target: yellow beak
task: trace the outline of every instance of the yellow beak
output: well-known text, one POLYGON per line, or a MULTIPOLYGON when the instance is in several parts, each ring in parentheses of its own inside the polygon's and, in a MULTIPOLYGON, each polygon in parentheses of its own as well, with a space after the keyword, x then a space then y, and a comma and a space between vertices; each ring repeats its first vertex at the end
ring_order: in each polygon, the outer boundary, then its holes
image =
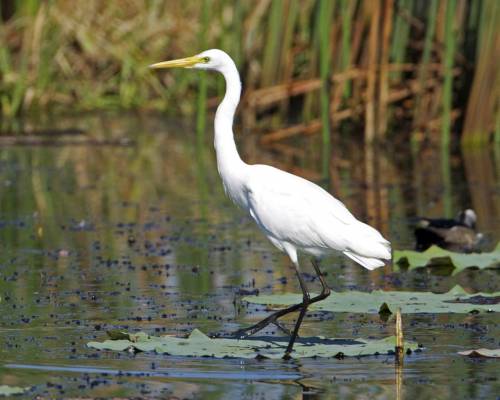
POLYGON ((168 61, 165 61, 149 65, 149 68, 155 69, 172 68, 182 67, 183 68, 189 68, 199 63, 204 63, 207 61, 203 57, 194 56, 186 58, 168 61))

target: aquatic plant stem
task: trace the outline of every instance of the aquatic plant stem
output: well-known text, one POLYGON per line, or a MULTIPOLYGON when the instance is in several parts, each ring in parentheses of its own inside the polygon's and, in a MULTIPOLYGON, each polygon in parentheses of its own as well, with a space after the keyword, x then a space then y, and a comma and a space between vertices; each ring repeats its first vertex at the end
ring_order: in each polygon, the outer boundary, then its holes
POLYGON ((330 120, 329 78, 330 72, 330 49, 329 45, 330 27, 330 22, 331 14, 333 10, 334 2, 329 0, 321 0, 319 4, 319 36, 320 76, 322 83, 320 91, 321 112, 322 130, 322 176, 325 181, 329 182, 329 172, 331 147, 330 120))
POLYGON ((444 71, 443 72, 444 76, 443 93, 443 111, 441 137, 441 145, 444 147, 448 147, 450 143, 451 117, 452 99, 453 71, 455 44, 454 18, 456 6, 456 0, 448 0, 446 6, 445 31, 444 71))
MULTIPOLYGON (((206 121, 207 84, 206 71, 201 71, 199 78, 199 87, 197 101, 196 135, 197 141, 197 145, 201 146, 205 139, 206 121)), ((198 37, 202 48, 205 48, 206 37, 209 20, 209 0, 202 0, 202 15, 201 28, 198 37)))
POLYGON ((396 345, 395 349, 396 361, 397 364, 402 364, 404 359, 404 341, 402 321, 401 312, 401 308, 398 308, 397 312, 396 313, 396 345))

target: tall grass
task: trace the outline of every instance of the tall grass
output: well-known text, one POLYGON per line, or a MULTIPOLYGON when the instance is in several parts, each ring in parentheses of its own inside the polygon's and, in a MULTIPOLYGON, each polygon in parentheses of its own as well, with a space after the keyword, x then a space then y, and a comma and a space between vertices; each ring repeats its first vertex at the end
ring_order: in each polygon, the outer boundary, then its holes
MULTIPOLYGON (((397 11, 394 24, 394 31, 392 36, 391 51, 391 60, 397 64, 404 62, 407 49, 408 42, 410 35, 410 25, 407 17, 412 15, 412 10, 413 0, 400 0, 397 5, 397 11)), ((401 71, 394 71, 391 78, 400 79, 401 75, 401 71)))
POLYGON ((205 105, 213 104, 208 97, 222 92, 222 84, 195 74, 151 73, 146 67, 151 62, 194 54, 206 48, 220 46, 233 55, 241 72, 245 87, 246 113, 243 121, 251 130, 265 126, 280 129, 292 124, 294 135, 323 131, 325 146, 329 146, 326 135, 347 120, 365 130, 366 140, 378 140, 391 127, 413 123, 419 138, 426 134, 441 139, 446 144, 459 135, 457 128, 463 126, 465 138, 479 137, 486 141, 495 130, 495 106, 498 102, 499 69, 495 67, 498 44, 499 2, 495 0, 458 0, 417 2, 413 0, 374 1, 272 0, 241 1, 215 0, 210 1, 174 0, 168 2, 132 0, 123 1, 41 2, 31 1, 4 2, 15 5, 13 14, 2 13, 3 22, 0 28, 0 105, 3 118, 9 118, 38 109, 52 108, 78 110, 120 108, 155 108, 183 114, 196 114, 198 132, 205 131, 205 105))
MULTIPOLYGON (((464 124, 464 141, 470 143, 479 142, 485 143, 489 141, 491 131, 499 132, 495 127, 498 122, 500 105, 500 70, 497 62, 493 61, 491 57, 498 59, 500 48, 499 26, 500 22, 500 2, 493 0, 482 0, 481 5, 481 10, 476 41, 475 62, 476 78, 472 81, 466 112, 464 124)), ((499 134, 495 132, 495 137, 498 141, 499 134)))
MULTIPOLYGON (((351 23, 352 19, 352 10, 356 7, 356 2, 347 0, 341 0, 341 9, 342 31, 342 42, 341 63, 341 67, 342 71, 346 71, 349 67, 351 55, 351 31, 352 27, 351 23)), ((343 95, 345 98, 349 97, 351 92, 350 87, 350 82, 346 82, 344 85, 344 90, 343 95)))
POLYGON ((367 76, 366 101, 365 116, 365 137, 368 143, 375 140, 376 130, 376 122, 377 118, 376 111, 376 92, 377 78, 378 56, 379 50, 378 45, 379 39, 380 9, 374 1, 366 9, 370 19, 370 23, 367 47, 367 64, 366 68, 367 76))
POLYGON ((322 136, 322 173, 324 178, 329 178, 329 166, 331 147, 330 118, 329 82, 330 64, 330 22, 334 7, 335 2, 331 0, 320 0, 318 9, 319 17, 319 45, 320 67, 320 76, 322 83, 320 94, 321 106, 322 136))
MULTIPOLYGON (((198 147, 201 147, 204 140, 206 124, 206 114, 207 92, 207 79, 206 72, 202 71, 199 76, 199 81, 197 103, 196 135, 198 147)), ((206 48, 206 38, 209 22, 209 4, 208 0, 202 0, 201 25, 199 30, 198 39, 202 48, 206 48)))
MULTIPOLYGON (((426 83, 429 71, 429 64, 431 60, 431 54, 434 42, 434 38, 436 27, 436 19, 438 7, 438 0, 431 0, 428 9, 428 13, 425 20, 427 28, 425 32, 425 36, 421 58, 418 70, 418 85, 420 88, 424 88, 426 83)), ((416 100, 415 113, 415 125, 420 125, 422 121, 419 119, 423 113, 421 108, 422 106, 422 99, 419 95, 416 100)))
POLYGON ((271 2, 270 7, 268 21, 266 25, 265 42, 263 50, 263 54, 261 74, 261 86, 268 86, 275 83, 279 69, 281 58, 279 57, 281 44, 280 40, 283 36, 283 27, 284 17, 283 13, 284 9, 284 0, 275 0, 271 2))
POLYGON ((452 102, 452 92, 454 56, 455 46, 455 38, 456 32, 454 28, 454 23, 456 4, 456 0, 447 0, 446 8, 445 27, 445 43, 444 58, 443 73, 444 77, 443 94, 443 119, 441 137, 442 146, 448 146, 450 142, 451 116, 452 102))

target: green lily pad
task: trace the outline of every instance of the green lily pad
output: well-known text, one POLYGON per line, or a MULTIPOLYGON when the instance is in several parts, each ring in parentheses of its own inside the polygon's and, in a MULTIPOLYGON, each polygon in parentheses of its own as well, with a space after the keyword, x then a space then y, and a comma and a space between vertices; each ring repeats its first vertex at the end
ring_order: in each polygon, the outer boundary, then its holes
POLYGON ((482 348, 480 349, 468 350, 466 351, 458 352, 458 354, 471 357, 479 357, 496 358, 500 358, 500 349, 488 349, 482 348))
POLYGON ((471 253, 467 254, 448 251, 437 246, 432 246, 423 252, 418 252, 410 250, 395 250, 393 256, 394 261, 399 265, 408 267, 410 270, 420 267, 449 266, 453 268, 453 274, 460 272, 469 267, 476 267, 480 269, 489 268, 496 268, 500 267, 500 242, 492 252, 486 253, 471 253))
MULTIPOLYGON (((151 352, 180 356, 227 358, 253 358, 260 357, 278 359, 283 356, 287 344, 288 338, 250 339, 220 338, 211 338, 195 328, 187 338, 182 338, 170 336, 150 336, 143 333, 133 335, 139 340, 133 341, 122 339, 115 340, 111 339, 103 342, 88 342, 87 347, 103 350, 124 351, 129 350, 151 352)), ((292 356, 297 358, 322 357, 365 356, 379 354, 388 354, 394 351, 397 339, 393 336, 378 340, 358 339, 332 339, 321 337, 301 338, 295 344, 292 356)), ((405 349, 416 350, 418 345, 412 342, 406 342, 405 349)))
POLYGON ((0 396, 10 396, 20 394, 22 394, 28 390, 28 388, 17 387, 5 385, 0 385, 0 396))
MULTIPOLYGON (((421 313, 468 313, 474 311, 500 311, 500 292, 490 294, 478 293, 472 295, 467 293, 460 286, 456 286, 447 293, 439 294, 427 292, 384 291, 380 290, 369 292, 352 291, 340 292, 332 292, 330 296, 324 300, 310 306, 310 310, 357 313, 378 313, 385 302, 384 310, 396 310, 399 306, 404 314, 421 313)), ((279 294, 273 295, 247 296, 242 299, 250 303, 285 306, 301 303, 303 295, 295 294, 279 294)))

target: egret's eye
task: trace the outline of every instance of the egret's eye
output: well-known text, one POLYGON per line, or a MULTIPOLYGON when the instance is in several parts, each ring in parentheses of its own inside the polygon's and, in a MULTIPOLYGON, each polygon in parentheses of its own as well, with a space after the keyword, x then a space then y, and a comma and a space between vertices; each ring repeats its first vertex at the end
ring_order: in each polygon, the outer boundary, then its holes
POLYGON ((210 60, 210 58, 208 57, 203 57, 202 59, 204 63, 208 63, 210 60))

